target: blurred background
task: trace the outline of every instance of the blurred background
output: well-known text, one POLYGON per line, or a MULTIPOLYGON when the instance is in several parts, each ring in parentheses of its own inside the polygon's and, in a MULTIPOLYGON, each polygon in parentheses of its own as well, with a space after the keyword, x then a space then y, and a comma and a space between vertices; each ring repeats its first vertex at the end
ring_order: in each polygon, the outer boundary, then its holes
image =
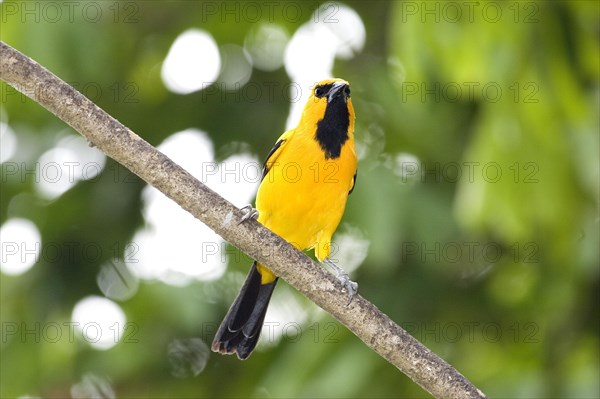
MULTIPOLYGON (((359 177, 334 241, 334 255, 359 284, 360 293, 492 397, 530 398, 537 397, 599 398, 599 95, 600 9, 597 1, 498 1, 484 2, 350 1, 346 2, 96 1, 49 2, 0 0, 1 39, 52 71, 236 205, 251 203, 259 182, 261 163, 280 133, 295 125, 311 85, 328 76, 349 80, 355 109, 359 177)), ((326 314, 282 281, 275 292, 258 349, 245 363, 209 352, 210 342, 252 262, 129 171, 90 146, 74 130, 10 86, 0 82, 1 383, 0 397, 88 398, 315 397, 428 398, 427 394, 326 314)))

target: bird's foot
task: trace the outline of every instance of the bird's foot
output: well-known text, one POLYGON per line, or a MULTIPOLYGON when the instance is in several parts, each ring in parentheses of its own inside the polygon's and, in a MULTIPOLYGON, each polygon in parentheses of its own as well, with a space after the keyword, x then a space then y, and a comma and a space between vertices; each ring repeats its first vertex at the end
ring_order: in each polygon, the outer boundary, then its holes
POLYGON ((331 259, 328 258, 324 260, 324 264, 328 266, 335 274, 337 278, 343 286, 348 294, 348 306, 351 303, 353 298, 356 294, 358 290, 358 284, 350 279, 348 274, 341 268, 334 263, 331 259))
POLYGON ((258 210, 254 208, 249 204, 240 209, 243 213, 244 214, 240 220, 239 225, 249 219, 253 219, 255 220, 258 218, 259 214, 258 210))

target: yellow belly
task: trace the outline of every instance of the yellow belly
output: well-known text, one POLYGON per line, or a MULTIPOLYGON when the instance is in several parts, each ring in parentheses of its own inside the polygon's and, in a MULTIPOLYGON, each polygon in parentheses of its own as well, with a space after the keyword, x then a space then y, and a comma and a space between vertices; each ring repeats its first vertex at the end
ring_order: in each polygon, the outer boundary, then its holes
POLYGON ((324 237, 330 239, 339 223, 345 207, 348 190, 347 186, 328 184, 315 185, 310 178, 302 178, 296 181, 287 181, 261 185, 257 199, 257 208, 260 212, 259 221, 273 231, 284 238, 298 248, 303 250, 315 247, 319 238, 324 237))

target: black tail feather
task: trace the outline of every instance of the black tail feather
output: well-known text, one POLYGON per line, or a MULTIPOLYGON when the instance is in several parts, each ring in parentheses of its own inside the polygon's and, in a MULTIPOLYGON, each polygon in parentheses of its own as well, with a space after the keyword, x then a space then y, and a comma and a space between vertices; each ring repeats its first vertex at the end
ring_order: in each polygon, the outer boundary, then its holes
POLYGON ((261 284, 261 276, 257 269, 257 263, 254 262, 245 282, 219 328, 212 343, 212 350, 224 354, 231 354, 236 353, 239 359, 244 360, 249 356, 257 344, 270 298, 275 287, 277 279, 267 284, 261 284))

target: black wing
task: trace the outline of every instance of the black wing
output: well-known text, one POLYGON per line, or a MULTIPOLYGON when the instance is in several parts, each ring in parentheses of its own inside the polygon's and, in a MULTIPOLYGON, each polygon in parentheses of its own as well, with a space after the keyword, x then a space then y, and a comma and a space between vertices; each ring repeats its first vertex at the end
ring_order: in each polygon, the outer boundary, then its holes
POLYGON ((349 195, 353 192, 356 184, 357 176, 357 171, 356 171, 353 177, 352 182, 352 186, 348 194, 349 195))
POLYGON ((285 141, 285 139, 279 139, 270 151, 267 156, 264 162, 262 172, 261 183, 262 181, 269 171, 269 161, 285 141))

